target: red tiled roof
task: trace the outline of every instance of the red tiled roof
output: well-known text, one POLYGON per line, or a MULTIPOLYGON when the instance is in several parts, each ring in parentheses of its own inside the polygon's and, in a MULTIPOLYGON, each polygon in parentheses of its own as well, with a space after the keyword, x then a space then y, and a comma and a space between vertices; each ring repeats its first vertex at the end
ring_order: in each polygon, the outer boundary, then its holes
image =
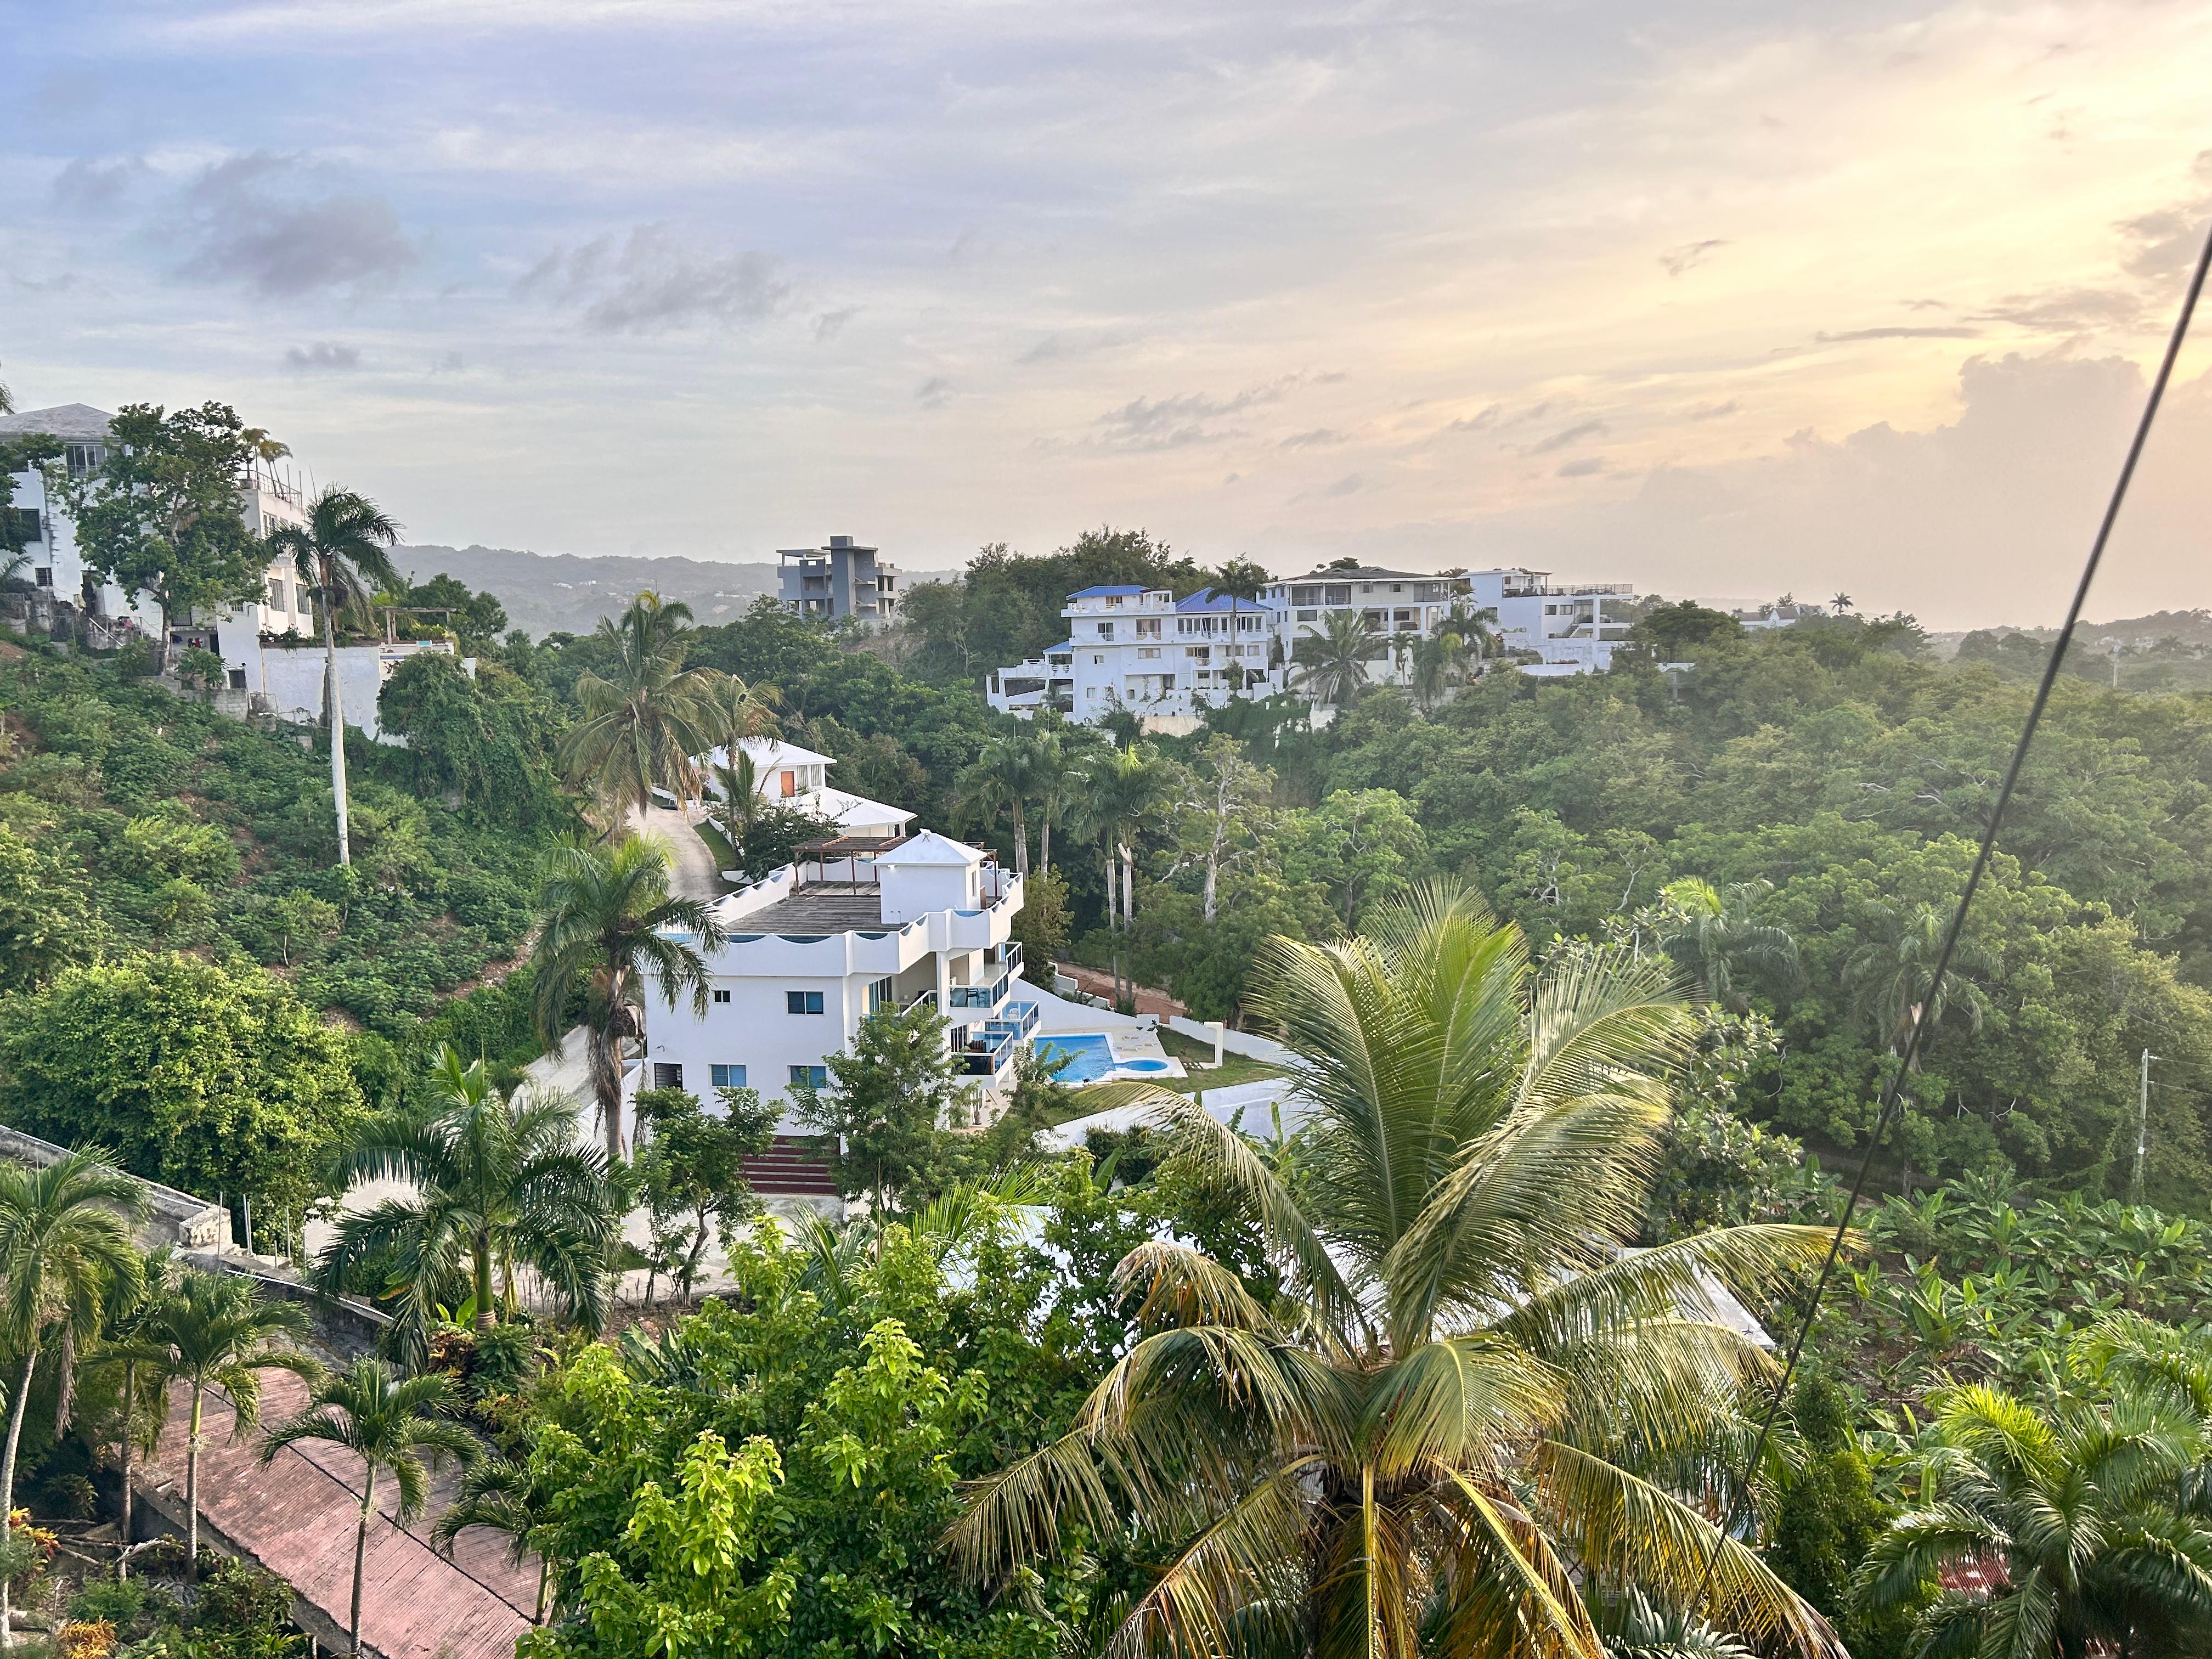
MULTIPOLYGON (((349 1622, 354 1546, 362 1475, 359 1459, 335 1446, 311 1443, 289 1448, 265 1467, 259 1461, 261 1437, 258 1431, 234 1443, 229 1403, 210 1391, 204 1412, 198 1493, 203 1522, 322 1610, 342 1630, 349 1622)), ((428 1543, 428 1526, 451 1499, 459 1476, 450 1462, 434 1475, 429 1511, 405 1531, 390 1522, 398 1498, 388 1474, 378 1481, 378 1507, 386 1520, 371 1527, 363 1570, 363 1645, 390 1659, 512 1659, 536 1601, 537 1566, 534 1557, 519 1569, 508 1564, 504 1536, 477 1528, 461 1534, 450 1562, 428 1543)), ((190 1396, 177 1389, 155 1463, 182 1503, 190 1396)), ((304 1383, 286 1372, 264 1373, 262 1420, 273 1425, 297 1413, 308 1397, 304 1383)))

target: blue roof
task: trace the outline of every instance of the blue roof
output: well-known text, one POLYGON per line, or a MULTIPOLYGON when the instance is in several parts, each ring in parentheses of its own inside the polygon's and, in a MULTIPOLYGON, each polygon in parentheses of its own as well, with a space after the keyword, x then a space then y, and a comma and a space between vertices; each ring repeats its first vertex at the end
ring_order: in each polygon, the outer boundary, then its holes
POLYGON ((1069 597, 1073 599, 1120 596, 1125 597, 1139 595, 1150 590, 1136 586, 1095 586, 1073 593, 1069 597))
POLYGON ((1279 608, 1271 602, 1259 599, 1235 599, 1229 595, 1209 587, 1199 591, 1177 603, 1176 609, 1178 613, 1200 613, 1261 612, 1279 608))
POLYGON ((1070 652, 1073 649, 1073 642, 1072 639, 1047 647, 1045 654, 1070 652))

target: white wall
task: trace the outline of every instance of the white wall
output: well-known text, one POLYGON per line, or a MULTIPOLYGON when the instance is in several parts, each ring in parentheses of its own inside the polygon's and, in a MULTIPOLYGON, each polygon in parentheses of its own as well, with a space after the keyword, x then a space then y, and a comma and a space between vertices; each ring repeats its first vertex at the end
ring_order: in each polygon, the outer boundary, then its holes
MULTIPOLYGON (((267 696, 278 719, 305 723, 320 720, 324 699, 325 652, 321 645, 303 641, 298 647, 288 647, 262 641, 246 661, 249 690, 267 696)), ((452 655, 453 643, 443 640, 339 647, 337 653, 342 708, 346 722, 378 741, 386 741, 378 721, 378 697, 384 684, 406 658, 423 652, 452 655)), ((463 659, 464 671, 474 674, 474 659, 463 659)))

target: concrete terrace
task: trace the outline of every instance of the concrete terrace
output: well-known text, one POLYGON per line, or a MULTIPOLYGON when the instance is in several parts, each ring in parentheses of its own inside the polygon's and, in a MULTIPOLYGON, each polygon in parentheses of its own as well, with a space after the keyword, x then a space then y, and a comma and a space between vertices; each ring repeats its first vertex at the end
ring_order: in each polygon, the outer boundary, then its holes
MULTIPOLYGON (((328 1644, 346 1630, 349 1614, 354 1541, 362 1474, 359 1459, 332 1445, 289 1447, 264 1467, 258 1431, 234 1441, 234 1415, 228 1401, 211 1391, 204 1408, 199 1482, 203 1536, 282 1577, 295 1590, 303 1624, 328 1644)), ((450 1562, 429 1543, 429 1525, 453 1499, 459 1472, 451 1463, 433 1474, 433 1495, 426 1515, 404 1531, 392 1522, 398 1497, 388 1475, 377 1483, 380 1522, 372 1525, 363 1571, 363 1650, 387 1659, 512 1659, 516 1644, 530 1627, 538 1579, 535 1557, 520 1569, 509 1564, 503 1536, 477 1528, 461 1534, 450 1562)), ((155 1461, 143 1473, 147 1496, 181 1532, 190 1395, 180 1388, 170 1395, 169 1415, 155 1461)), ((264 1373, 262 1422, 273 1425, 297 1413, 308 1398, 305 1384, 286 1372, 264 1373)))

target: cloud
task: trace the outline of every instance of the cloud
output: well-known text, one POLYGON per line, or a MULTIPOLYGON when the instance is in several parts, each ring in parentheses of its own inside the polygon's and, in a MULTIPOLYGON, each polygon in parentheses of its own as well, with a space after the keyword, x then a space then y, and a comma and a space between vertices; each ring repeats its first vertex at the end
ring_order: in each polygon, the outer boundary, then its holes
POLYGON ((356 193, 311 194, 312 175, 295 159, 258 151, 211 165, 185 191, 184 235, 198 244, 179 273, 199 280, 239 283, 265 298, 291 298, 348 284, 361 286, 386 283, 410 267, 417 257, 390 204, 381 196, 356 193))
POLYGON ((326 342, 318 342, 305 349, 295 347, 288 349, 284 359, 285 367, 292 373, 343 373, 358 369, 362 355, 357 348, 326 342))
POLYGON ((2130 246, 2123 259, 2124 268, 2132 276, 2152 278, 2178 275, 2189 270, 2200 250, 2203 236, 2203 206, 2199 204, 2189 209, 2176 208, 2143 215, 2121 222, 2117 228, 2130 246))
POLYGON ((837 337, 852 319, 860 313, 861 307, 856 305, 818 314, 812 320, 811 330, 813 337, 817 343, 826 343, 837 337))
POLYGON ((953 384, 947 377, 933 376, 923 381, 915 392, 916 400, 927 408, 942 407, 947 401, 953 392, 953 384))
POLYGON ((1686 411, 1685 418, 1692 422, 1702 422, 1727 416, 1739 411, 1740 406, 1738 400, 1730 399, 1724 402, 1698 406, 1686 411))
POLYGON ((1556 453, 1592 438, 1603 435, 1610 430, 1607 422, 1599 419, 1588 419, 1575 424, 1528 447, 1524 453, 1530 455, 1540 455, 1556 453))
POLYGON ((1703 263, 1713 252, 1730 245, 1727 239, 1709 239, 1681 246, 1662 254, 1658 261, 1666 270, 1670 277, 1678 277, 1703 263))
POLYGON ((55 178, 51 193, 58 206, 98 211, 115 207, 144 169, 143 162, 133 158, 103 162, 77 157, 68 163, 55 178))
POLYGON ((1930 325, 1875 327, 1833 332, 1823 331, 1815 334, 1814 340, 1821 344, 1911 338, 1972 338, 1979 337, 1981 331, 1972 327, 1930 325))
POLYGON ((1016 358, 1017 364, 1030 366, 1048 362, 1079 361, 1132 343, 1139 336, 1122 330, 1060 331, 1044 336, 1016 358))
POLYGON ((1601 473, 1606 469, 1607 462, 1602 457, 1589 457, 1566 462, 1558 468, 1556 476, 1565 478, 1571 478, 1592 476, 1601 473))
POLYGON ((1225 398, 1187 393, 1160 399, 1139 398, 1098 417, 1093 424, 1101 429, 1101 441, 1110 447, 1139 451, 1166 450, 1218 441, 1235 434, 1216 423, 1252 408, 1276 403, 1305 385, 1340 381, 1342 374, 1311 374, 1299 372, 1247 387, 1225 398))
POLYGON ((741 325, 765 320, 784 308, 793 288, 775 257, 753 250, 715 256, 686 245, 666 224, 635 226, 619 243, 613 235, 600 236, 568 252, 550 253, 515 285, 518 295, 546 296, 557 305, 578 310, 583 327, 604 334, 640 334, 709 325, 741 325))
POLYGON ((2115 326, 2127 327, 2139 321, 2144 310, 2138 296, 2118 290, 2076 288, 2035 295, 2010 296, 1979 316, 1984 319, 2039 332, 2063 335, 2084 333, 2115 326))
POLYGON ((1282 440, 1279 447, 1285 448, 1332 447, 1348 441, 1346 434, 1334 429, 1323 428, 1294 434, 1282 440))
POLYGON ((1343 497, 1357 493, 1365 486, 1362 473, 1354 472, 1341 477, 1322 492, 1327 497, 1343 497))
POLYGON ((462 354, 457 350, 448 350, 437 358, 431 365, 430 373, 434 375, 461 373, 465 369, 465 364, 462 354))
POLYGON ((1456 418, 1450 422, 1446 429, 1450 431, 1470 432, 1487 430, 1498 424, 1503 414, 1503 404, 1493 402, 1473 416, 1456 418))

